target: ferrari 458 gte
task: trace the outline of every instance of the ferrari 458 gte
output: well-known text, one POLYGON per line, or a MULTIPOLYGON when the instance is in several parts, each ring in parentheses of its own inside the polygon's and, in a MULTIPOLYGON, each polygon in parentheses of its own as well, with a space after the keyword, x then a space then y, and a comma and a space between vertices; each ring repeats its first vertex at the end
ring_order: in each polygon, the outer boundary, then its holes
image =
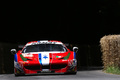
POLYGON ((16 51, 16 49, 11 49, 11 53, 14 54, 14 72, 15 76, 21 75, 32 74, 49 73, 71 73, 76 74, 77 70, 77 63, 76 56, 76 52, 78 48, 77 47, 73 47, 73 51, 70 51, 62 42, 58 41, 50 40, 51 41, 45 40, 41 41, 35 41, 29 42, 24 46, 22 50, 16 51))

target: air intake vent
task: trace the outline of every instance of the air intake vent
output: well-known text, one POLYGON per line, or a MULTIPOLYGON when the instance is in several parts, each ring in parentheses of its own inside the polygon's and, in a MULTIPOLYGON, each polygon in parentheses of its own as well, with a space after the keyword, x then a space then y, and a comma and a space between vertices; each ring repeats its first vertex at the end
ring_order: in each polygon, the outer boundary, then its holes
POLYGON ((38 66, 25 66, 26 69, 33 70, 40 70, 40 65, 36 65, 38 66))
POLYGON ((52 64, 51 67, 51 69, 61 69, 66 67, 68 65, 66 64, 52 64))

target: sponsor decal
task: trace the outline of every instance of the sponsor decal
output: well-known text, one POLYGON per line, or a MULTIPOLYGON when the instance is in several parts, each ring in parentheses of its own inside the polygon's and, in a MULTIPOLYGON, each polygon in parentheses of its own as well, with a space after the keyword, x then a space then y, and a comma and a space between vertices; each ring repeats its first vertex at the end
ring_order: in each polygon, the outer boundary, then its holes
POLYGON ((53 41, 49 41, 45 40, 47 41, 37 41, 31 42, 26 44, 26 46, 32 45, 43 44, 62 44, 62 42, 53 41))
POLYGON ((33 57, 33 54, 22 54, 24 58, 25 57, 33 57))

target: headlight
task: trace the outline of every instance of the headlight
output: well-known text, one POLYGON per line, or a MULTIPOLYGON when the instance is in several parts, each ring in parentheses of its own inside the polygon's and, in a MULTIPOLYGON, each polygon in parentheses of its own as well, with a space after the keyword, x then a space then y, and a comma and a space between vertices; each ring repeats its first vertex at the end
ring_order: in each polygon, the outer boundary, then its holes
POLYGON ((76 66, 77 64, 77 60, 75 59, 71 60, 68 61, 68 66, 76 66))
POLYGON ((77 60, 75 59, 73 59, 73 66, 76 66, 77 64, 77 60))

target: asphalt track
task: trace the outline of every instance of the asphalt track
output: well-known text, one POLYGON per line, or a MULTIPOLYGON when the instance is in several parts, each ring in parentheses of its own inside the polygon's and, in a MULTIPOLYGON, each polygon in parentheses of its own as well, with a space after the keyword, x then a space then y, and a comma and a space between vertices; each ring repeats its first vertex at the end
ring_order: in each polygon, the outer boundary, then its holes
POLYGON ((68 75, 56 74, 47 74, 35 75, 31 75, 23 76, 15 77, 14 74, 1 74, 0 76, 0 80, 120 80, 120 75, 108 74, 101 71, 103 70, 93 70, 89 71, 77 71, 79 72, 75 75, 72 75, 68 74, 70 75, 66 74, 68 75))

